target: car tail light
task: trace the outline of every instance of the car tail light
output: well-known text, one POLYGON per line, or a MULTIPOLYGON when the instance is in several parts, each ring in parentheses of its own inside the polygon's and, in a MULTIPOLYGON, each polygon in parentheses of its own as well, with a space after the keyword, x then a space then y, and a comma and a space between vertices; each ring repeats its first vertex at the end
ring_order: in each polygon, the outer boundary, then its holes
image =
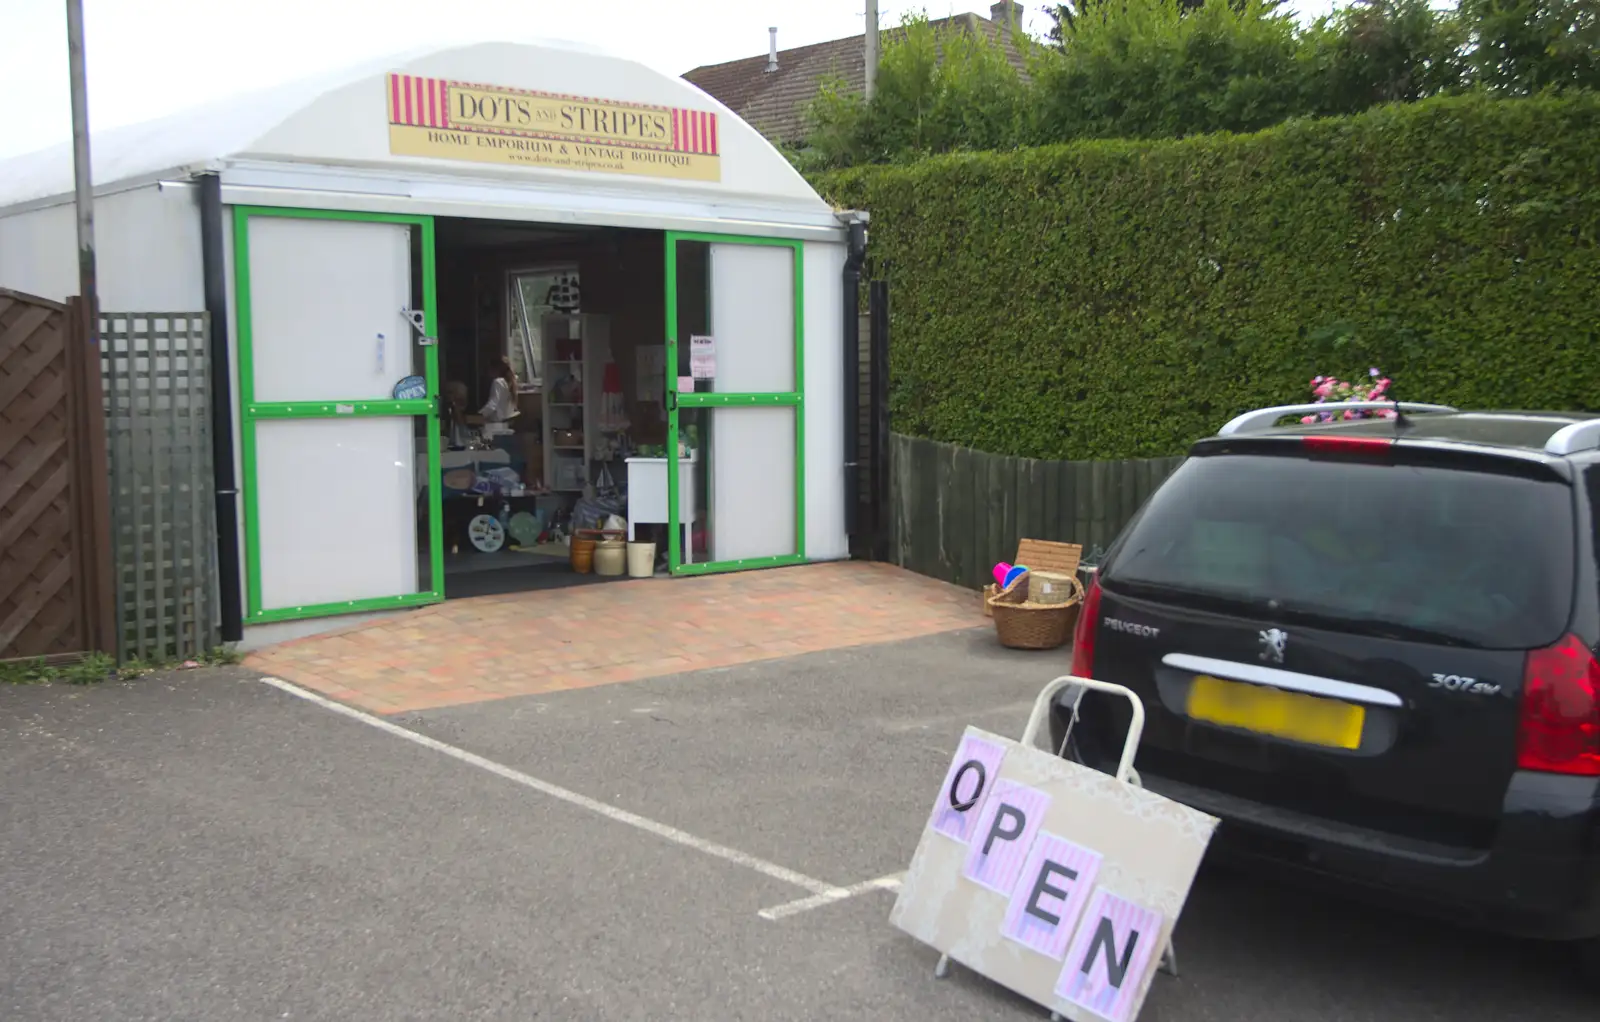
POLYGON ((1550 647, 1530 652, 1526 658, 1518 743, 1518 765, 1520 769, 1584 776, 1600 776, 1600 665, 1589 648, 1577 637, 1569 635, 1550 647))
POLYGON ((1328 453, 1384 453, 1393 447, 1395 441, 1391 438, 1352 436, 1312 435, 1299 438, 1301 445, 1309 450, 1328 453))
POLYGON ((1098 627, 1101 592, 1099 581, 1095 578, 1088 589, 1075 630, 1070 673, 1074 676, 1092 678, 1095 636, 1098 627))

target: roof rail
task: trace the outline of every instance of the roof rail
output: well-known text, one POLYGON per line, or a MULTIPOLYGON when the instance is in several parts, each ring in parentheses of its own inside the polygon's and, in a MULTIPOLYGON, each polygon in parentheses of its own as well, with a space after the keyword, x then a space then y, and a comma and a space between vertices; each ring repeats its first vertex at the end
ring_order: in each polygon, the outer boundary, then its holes
POLYGON ((1573 422, 1554 433, 1546 442, 1544 446, 1545 453, 1553 455, 1568 455, 1581 451, 1594 449, 1600 446, 1600 419, 1588 419, 1573 422))
POLYGON ((1365 411, 1388 410, 1404 414, 1437 413, 1454 413, 1459 410, 1451 406, 1385 401, 1353 401, 1298 404, 1265 408, 1241 414, 1224 425, 1218 432, 1217 436, 1227 436, 1270 429, 1282 418, 1290 416, 1316 415, 1346 411, 1365 411))

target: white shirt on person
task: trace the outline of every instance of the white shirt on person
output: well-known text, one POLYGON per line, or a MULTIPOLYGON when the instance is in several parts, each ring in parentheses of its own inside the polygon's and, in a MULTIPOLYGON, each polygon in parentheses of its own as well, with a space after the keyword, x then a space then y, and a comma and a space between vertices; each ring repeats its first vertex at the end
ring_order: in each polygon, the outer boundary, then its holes
POLYGON ((519 412, 515 396, 506 380, 502 378, 497 377, 492 380, 489 401, 479 410, 486 423, 503 423, 517 416, 519 412))

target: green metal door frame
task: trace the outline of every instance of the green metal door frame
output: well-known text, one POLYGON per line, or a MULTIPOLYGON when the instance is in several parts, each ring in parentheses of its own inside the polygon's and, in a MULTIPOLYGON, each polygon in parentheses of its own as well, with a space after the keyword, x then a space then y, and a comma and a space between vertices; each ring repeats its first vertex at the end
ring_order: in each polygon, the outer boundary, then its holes
MULTIPOLYGON (((666 375, 668 422, 668 543, 670 572, 674 575, 693 575, 805 563, 805 482, 804 459, 805 416, 804 397, 804 304, 803 241, 729 234, 666 232, 666 375), (680 467, 678 454, 680 409, 792 406, 795 420, 795 554, 685 565, 682 560, 682 526, 679 503, 680 467), (679 393, 678 388, 678 268, 677 249, 680 242, 745 245, 790 248, 793 254, 794 333, 794 391, 781 393, 679 393)), ((710 461, 702 460, 701 470, 709 480, 710 461)))
POLYGON ((246 563, 246 625, 422 605, 443 601, 442 502, 440 488, 440 460, 438 358, 436 345, 424 346, 424 372, 428 393, 425 398, 410 400, 358 400, 339 402, 257 402, 254 398, 252 301, 249 267, 249 222, 254 216, 402 224, 420 228, 423 308, 427 336, 437 336, 435 226, 432 216, 354 212, 280 207, 236 206, 232 209, 239 403, 246 563), (256 467, 256 424, 259 420, 336 417, 377 417, 424 416, 427 420, 427 465, 430 559, 430 589, 387 597, 283 608, 263 608, 261 595, 258 490, 256 467))

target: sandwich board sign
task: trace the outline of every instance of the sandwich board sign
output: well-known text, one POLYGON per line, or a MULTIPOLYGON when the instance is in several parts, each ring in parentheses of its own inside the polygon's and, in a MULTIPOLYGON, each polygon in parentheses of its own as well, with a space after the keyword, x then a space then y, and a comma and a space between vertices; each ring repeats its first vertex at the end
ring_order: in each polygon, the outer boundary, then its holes
POLYGON ((1218 820, 1112 776, 969 726, 948 769, 890 918, 893 925, 969 968, 1074 1022, 1132 1022, 1139 1014, 1218 820))

